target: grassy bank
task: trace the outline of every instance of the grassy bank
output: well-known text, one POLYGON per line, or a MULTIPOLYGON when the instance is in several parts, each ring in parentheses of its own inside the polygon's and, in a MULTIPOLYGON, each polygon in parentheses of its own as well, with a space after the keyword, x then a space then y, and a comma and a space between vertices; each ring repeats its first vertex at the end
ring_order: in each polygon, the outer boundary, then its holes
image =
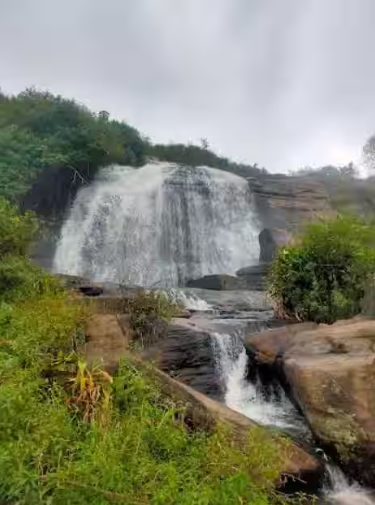
POLYGON ((283 463, 275 447, 265 440, 261 430, 255 431, 241 450, 233 446, 229 435, 220 429, 211 434, 189 431, 183 423, 183 406, 174 404, 162 396, 156 385, 127 362, 123 362, 114 378, 99 369, 88 370, 82 357, 77 356, 77 349, 83 338, 83 324, 88 313, 61 288, 56 280, 29 263, 25 256, 27 245, 36 228, 32 216, 19 217, 14 209, 3 202, 0 222, 0 254, 0 502, 16 504, 100 504, 113 503, 136 504, 247 504, 262 505, 282 502, 273 489, 283 463))

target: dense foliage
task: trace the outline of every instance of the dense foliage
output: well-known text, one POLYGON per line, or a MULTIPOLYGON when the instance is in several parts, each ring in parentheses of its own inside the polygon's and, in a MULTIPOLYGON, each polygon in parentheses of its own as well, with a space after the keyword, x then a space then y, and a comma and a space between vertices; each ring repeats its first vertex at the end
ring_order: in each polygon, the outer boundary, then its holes
POLYGON ((229 171, 247 177, 258 176, 267 172, 264 168, 260 168, 256 165, 249 165, 236 163, 224 157, 219 156, 209 149, 208 145, 204 142, 202 146, 193 145, 175 144, 164 145, 162 144, 149 145, 148 152, 151 156, 161 160, 189 166, 207 166, 229 171))
MULTIPOLYGON (((34 505, 81 504, 100 505, 111 503, 138 504, 192 504, 209 505, 249 503, 256 505, 286 502, 274 492, 274 484, 283 463, 284 441, 271 445, 262 428, 252 430, 242 448, 235 446, 225 430, 219 429, 210 434, 188 430, 184 423, 184 409, 162 395, 150 372, 144 375, 129 361, 122 364, 114 378, 96 366, 89 368, 78 353, 83 340, 82 324, 87 314, 77 300, 67 294, 54 279, 28 263, 23 255, 35 225, 28 216, 16 216, 14 208, 3 204, 0 231, 0 244, 7 243, 6 252, 0 258, 0 279, 5 271, 8 279, 15 278, 18 282, 0 282, 0 503, 34 505), (10 224, 15 224, 12 244, 8 240, 10 224)), ((169 318, 168 307, 157 297, 157 313, 169 318)), ((145 305, 156 311, 153 298, 145 305)))
POLYGON ((309 224, 300 238, 288 246, 280 249, 271 269, 270 286, 270 294, 274 302, 277 314, 282 317, 296 317, 301 320, 310 320, 331 323, 338 319, 352 316, 360 312, 360 302, 364 295, 367 280, 375 271, 375 227, 357 218, 340 216, 330 220, 323 220, 309 224))
POLYGON ((9 97, 0 93, 0 195, 13 199, 26 192, 41 170, 53 166, 62 166, 72 172, 72 179, 76 174, 76 170, 84 164, 90 167, 92 173, 101 166, 113 163, 139 165, 144 162, 145 143, 136 130, 125 123, 111 120, 105 112, 94 114, 85 107, 72 100, 68 100, 50 93, 29 89, 16 96, 9 97))
POLYGON ((142 345, 146 345, 152 343, 165 336, 168 323, 171 321, 172 317, 177 316, 182 309, 162 291, 152 290, 139 290, 131 297, 127 299, 126 308, 130 316, 130 324, 135 334, 136 339, 140 341, 142 345))
POLYGON ((25 194, 42 170, 58 166, 70 171, 72 180, 82 176, 82 166, 91 178, 99 167, 112 164, 140 166, 145 162, 147 156, 162 160, 195 166, 204 165, 232 171, 248 176, 264 173, 256 165, 252 166, 238 164, 217 155, 210 150, 207 143, 201 146, 176 144, 166 145, 153 145, 135 129, 124 122, 111 119, 105 110, 95 114, 79 103, 48 92, 29 89, 15 96, 6 96, 0 92, 0 195, 15 200, 25 194))

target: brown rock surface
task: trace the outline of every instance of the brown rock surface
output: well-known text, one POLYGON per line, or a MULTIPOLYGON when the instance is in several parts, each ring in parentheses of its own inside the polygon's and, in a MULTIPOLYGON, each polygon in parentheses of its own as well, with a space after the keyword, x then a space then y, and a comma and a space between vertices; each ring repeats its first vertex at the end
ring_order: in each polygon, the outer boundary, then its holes
POLYGON ((247 343, 251 342, 251 348, 256 350, 260 363, 273 364, 278 357, 293 397, 304 413, 314 433, 324 446, 339 454, 350 472, 367 484, 373 483, 375 478, 375 320, 367 320, 362 317, 346 321, 340 321, 331 326, 321 325, 315 329, 304 331, 302 325, 296 325, 291 327, 263 332, 262 335, 248 337, 247 343))
POLYGON ((108 371, 113 372, 117 368, 119 360, 129 354, 129 344, 132 338, 132 331, 124 320, 124 316, 119 316, 112 314, 93 314, 86 323, 85 334, 87 342, 79 350, 86 356, 88 364, 97 363, 102 363, 108 371))
POLYGON ((276 174, 268 174, 255 181, 250 181, 250 185, 255 196, 255 200, 264 224, 267 227, 272 227, 284 229, 293 229, 300 226, 303 223, 319 215, 325 215, 334 213, 330 205, 328 193, 323 184, 317 181, 308 180, 304 178, 288 176, 276 174))
POLYGON ((298 324, 292 324, 248 335, 245 338, 244 343, 247 350, 256 355, 257 358, 260 363, 269 364, 273 364, 278 356, 283 354, 292 344, 296 335, 299 335, 305 331, 314 329, 318 327, 318 325, 314 323, 300 323, 298 324))

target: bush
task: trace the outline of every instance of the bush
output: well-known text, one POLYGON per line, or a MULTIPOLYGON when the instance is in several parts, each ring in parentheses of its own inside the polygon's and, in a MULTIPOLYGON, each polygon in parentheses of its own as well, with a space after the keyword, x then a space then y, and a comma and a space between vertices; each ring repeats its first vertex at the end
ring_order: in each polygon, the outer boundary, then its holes
POLYGON ((359 313, 361 309, 360 302, 364 295, 366 282, 375 269, 375 252, 373 247, 375 242, 375 228, 371 224, 353 217, 340 216, 331 220, 323 220, 309 224, 300 238, 294 243, 279 250, 278 254, 272 265, 270 277, 270 295, 274 302, 276 314, 280 317, 331 323, 340 318, 347 318, 359 313))
POLYGON ((130 316, 130 326, 134 329, 136 337, 142 342, 142 345, 154 342, 164 335, 168 324, 172 318, 178 313, 180 307, 168 297, 166 293, 157 291, 138 290, 135 295, 128 300, 128 309, 130 316))
POLYGON ((0 197, 0 260, 7 255, 25 255, 27 252, 30 244, 36 233, 38 228, 36 220, 33 214, 28 212, 23 215, 18 214, 17 208, 4 199, 0 197))

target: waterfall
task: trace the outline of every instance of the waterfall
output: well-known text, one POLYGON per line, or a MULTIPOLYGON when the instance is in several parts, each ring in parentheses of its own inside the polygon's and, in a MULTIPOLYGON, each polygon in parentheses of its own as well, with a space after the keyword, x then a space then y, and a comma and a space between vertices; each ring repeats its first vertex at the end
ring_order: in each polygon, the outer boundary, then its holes
POLYGON ((270 425, 285 429, 290 429, 305 433, 306 429, 297 412, 285 394, 281 387, 274 387, 271 394, 266 395, 259 380, 254 385, 247 380, 248 357, 240 334, 231 334, 212 333, 212 344, 217 368, 223 383, 225 404, 231 408, 264 425, 270 425))
POLYGON ((350 483, 342 471, 337 467, 327 462, 326 469, 329 482, 325 489, 325 497, 328 502, 333 505, 374 505, 375 503, 374 499, 369 491, 363 488, 357 482, 350 483))
MULTIPOLYGON (((275 388, 274 393, 270 395, 265 395, 260 380, 253 384, 247 380, 248 359, 240 334, 231 334, 211 333, 212 345, 218 371, 222 380, 224 388, 224 399, 227 406, 245 415, 251 419, 263 425, 269 425, 288 430, 294 429, 301 435, 308 434, 308 430, 304 425, 303 421, 286 396, 281 387, 275 388)), ((327 461, 326 468, 328 481, 323 491, 325 503, 333 505, 375 505, 374 499, 369 491, 363 488, 356 482, 350 483, 342 471, 336 466, 327 461)))
POLYGON ((94 183, 80 191, 62 229, 54 260, 54 271, 87 276, 96 279, 148 286, 156 285, 164 287, 182 285, 190 278, 197 278, 207 274, 234 274, 240 267, 257 263, 259 257, 258 228, 248 183, 245 179, 227 172, 205 167, 194 168, 161 163, 150 163, 139 169, 117 166, 109 167, 101 172, 94 183))

